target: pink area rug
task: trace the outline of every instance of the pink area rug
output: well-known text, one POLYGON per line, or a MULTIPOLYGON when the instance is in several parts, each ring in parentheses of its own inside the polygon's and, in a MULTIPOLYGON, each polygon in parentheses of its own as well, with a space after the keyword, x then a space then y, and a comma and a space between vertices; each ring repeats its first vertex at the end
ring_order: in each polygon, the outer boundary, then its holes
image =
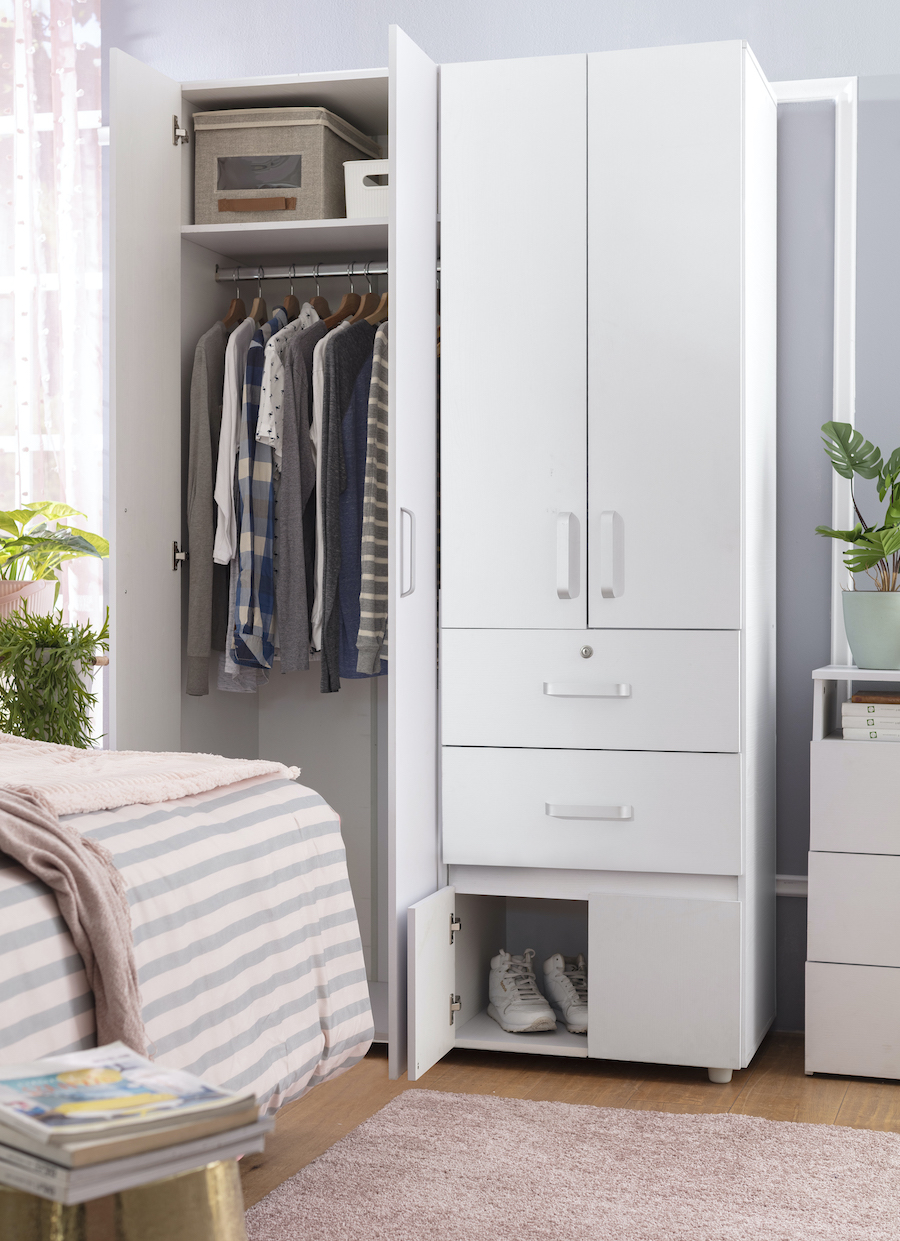
POLYGON ((900 1236, 900 1135, 834 1126, 777 1122, 737 1115, 683 1115, 417 1090, 405 1092, 247 1212, 248 1241, 495 1241, 864 1241, 897 1241, 900 1236))

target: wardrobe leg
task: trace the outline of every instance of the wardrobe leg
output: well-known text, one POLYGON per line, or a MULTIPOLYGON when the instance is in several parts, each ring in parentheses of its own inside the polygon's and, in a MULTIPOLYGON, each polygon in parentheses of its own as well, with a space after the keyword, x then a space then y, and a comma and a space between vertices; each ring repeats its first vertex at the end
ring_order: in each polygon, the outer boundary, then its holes
POLYGON ((733 1070, 729 1068, 722 1068, 708 1067, 708 1074, 710 1082, 717 1084, 728 1084, 732 1079, 733 1070))

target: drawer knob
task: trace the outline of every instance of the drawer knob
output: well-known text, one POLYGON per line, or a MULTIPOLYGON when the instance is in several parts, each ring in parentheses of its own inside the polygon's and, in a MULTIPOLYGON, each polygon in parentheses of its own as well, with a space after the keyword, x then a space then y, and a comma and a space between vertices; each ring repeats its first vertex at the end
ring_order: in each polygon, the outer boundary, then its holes
POLYGON ((574 805, 545 803, 545 812, 547 816, 561 819, 580 820, 625 821, 634 819, 633 806, 629 805, 574 805))
POLYGON ((583 659, 587 659, 591 658, 593 654, 593 648, 589 645, 585 645, 580 649, 580 653, 583 659))
POLYGON ((632 693, 631 685, 627 683, 554 682, 544 682, 543 687, 544 696, 579 698, 630 698, 632 693))

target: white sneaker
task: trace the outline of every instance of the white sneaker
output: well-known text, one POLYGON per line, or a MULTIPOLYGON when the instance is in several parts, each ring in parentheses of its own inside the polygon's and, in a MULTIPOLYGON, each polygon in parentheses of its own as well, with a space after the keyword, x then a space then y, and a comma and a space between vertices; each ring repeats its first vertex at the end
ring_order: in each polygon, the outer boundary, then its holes
POLYGON ((556 1021, 552 1009, 538 989, 532 964, 535 950, 529 949, 522 955, 512 955, 502 949, 491 961, 488 1014, 507 1032, 551 1031, 556 1029, 556 1021))
POLYGON ((546 993, 553 1005, 561 1011, 562 1017, 569 1031, 573 1033, 587 1033, 588 1019, 588 1000, 586 966, 584 956, 580 954, 576 958, 565 957, 559 952, 544 962, 543 968, 546 993))

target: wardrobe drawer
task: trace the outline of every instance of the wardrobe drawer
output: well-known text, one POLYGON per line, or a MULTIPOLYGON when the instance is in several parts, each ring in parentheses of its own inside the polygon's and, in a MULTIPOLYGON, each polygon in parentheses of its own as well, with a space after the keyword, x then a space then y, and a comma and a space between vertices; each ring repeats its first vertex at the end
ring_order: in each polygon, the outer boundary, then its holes
POLYGON ((808 957, 810 961, 847 963, 863 965, 900 967, 900 902, 896 899, 900 886, 900 857, 813 852, 809 854, 808 957))
POLYGON ((900 855, 900 803, 897 798, 897 771, 900 760, 900 745, 894 743, 832 739, 810 743, 810 846, 811 850, 842 853, 900 855))
POLYGON ((741 758, 737 755, 507 749, 443 747, 443 861, 448 864, 669 872, 734 875, 741 873, 741 758))
POLYGON ((448 745, 505 746, 732 752, 740 750, 740 633, 733 631, 589 630, 444 630, 441 637, 442 739, 448 745), (586 659, 582 649, 593 651, 586 659))
POLYGON ((865 966, 808 962, 806 968, 806 997, 805 1066, 807 1073, 817 1072, 883 1078, 900 1078, 900 970, 865 966))

